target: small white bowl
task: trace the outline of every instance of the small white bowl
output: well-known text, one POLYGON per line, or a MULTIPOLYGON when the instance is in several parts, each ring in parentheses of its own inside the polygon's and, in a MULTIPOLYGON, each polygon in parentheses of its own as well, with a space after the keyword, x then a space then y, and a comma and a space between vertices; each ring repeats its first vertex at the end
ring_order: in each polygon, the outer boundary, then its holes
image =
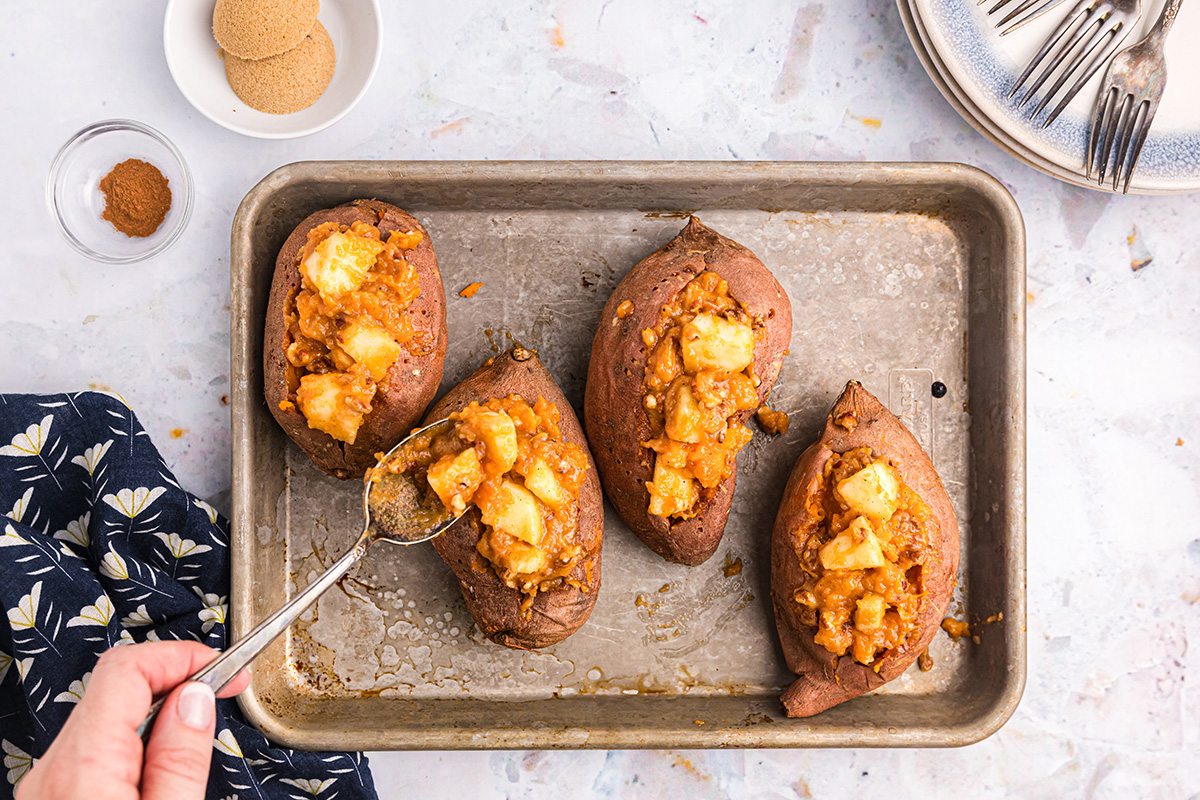
POLYGON ((193 107, 217 124, 243 135, 268 139, 296 138, 317 132, 337 122, 353 108, 366 92, 376 72, 382 51, 381 14, 378 0, 323 0, 318 18, 331 36, 337 59, 334 76, 322 96, 309 108, 286 115, 267 114, 250 108, 237 97, 228 84, 218 45, 212 34, 212 18, 216 0, 168 0, 164 21, 164 49, 168 67, 177 86, 193 107))

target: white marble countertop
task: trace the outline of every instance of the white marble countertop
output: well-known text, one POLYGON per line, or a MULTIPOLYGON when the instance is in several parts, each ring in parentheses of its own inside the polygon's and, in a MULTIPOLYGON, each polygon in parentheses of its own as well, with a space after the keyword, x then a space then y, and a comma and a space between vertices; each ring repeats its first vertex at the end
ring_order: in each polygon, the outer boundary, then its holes
POLYGON ((302 159, 725 159, 962 161, 991 172, 1014 193, 1028 225, 1028 685, 1019 710, 1003 730, 980 744, 954 751, 465 752, 374 754, 373 765, 381 797, 560 797, 566 788, 575 797, 828 797, 937 789, 976 797, 1200 798, 1200 415, 1200 251, 1195 247, 1200 197, 1117 198, 1063 185, 1018 163, 975 133, 945 102, 922 70, 905 36, 892 0, 642 2, 617 0, 517 4, 494 0, 384 4, 388 40, 378 76, 362 103, 334 128, 303 139, 277 143, 244 138, 215 126, 192 109, 171 82, 161 46, 162 4, 153 0, 97 0, 71 4, 69 18, 39 2, 0 7, 3 181, 0 212, 9 233, 0 258, 1 338, 8 343, 0 391, 38 392, 106 386, 128 398, 184 487, 227 508, 230 477, 228 240, 232 215, 244 193, 275 166, 302 159), (134 266, 108 267, 77 256, 58 236, 44 201, 47 170, 57 148, 81 126, 112 116, 138 119, 165 132, 187 157, 196 183, 196 210, 181 240, 163 256, 134 266))

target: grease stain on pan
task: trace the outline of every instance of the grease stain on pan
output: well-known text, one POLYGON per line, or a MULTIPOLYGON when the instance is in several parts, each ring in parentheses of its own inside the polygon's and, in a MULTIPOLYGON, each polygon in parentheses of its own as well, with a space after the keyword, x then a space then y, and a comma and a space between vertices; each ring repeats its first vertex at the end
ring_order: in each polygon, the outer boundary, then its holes
POLYGON ((714 564, 717 568, 699 587, 693 582, 671 587, 672 591, 646 591, 636 595, 637 616, 644 629, 642 645, 655 648, 669 642, 672 646, 659 648, 663 658, 677 658, 693 652, 704 645, 732 621, 736 614, 753 602, 754 594, 742 571, 742 558, 728 551, 724 565, 711 559, 703 569, 710 569, 714 564))

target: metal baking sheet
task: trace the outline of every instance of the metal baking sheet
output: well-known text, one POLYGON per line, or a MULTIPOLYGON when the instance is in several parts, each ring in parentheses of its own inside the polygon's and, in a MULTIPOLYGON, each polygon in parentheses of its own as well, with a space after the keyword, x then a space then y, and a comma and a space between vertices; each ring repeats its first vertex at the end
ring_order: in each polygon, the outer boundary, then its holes
POLYGON ((633 162, 348 162, 302 162, 279 168, 248 192, 232 229, 233 492, 233 632, 239 637, 350 546, 361 527, 360 486, 323 476, 275 425, 262 400, 262 328, 275 255, 288 233, 310 212, 363 196, 387 200, 415 214, 431 233, 447 289, 450 341, 442 393, 512 341, 536 349, 579 412, 593 333, 606 297, 629 267, 676 235, 689 213, 755 251, 791 294, 795 322, 791 348, 771 403, 792 416, 787 436, 757 435, 740 458, 737 495, 722 545, 710 562, 692 569, 666 563, 642 545, 608 509, 601 595, 590 620, 574 637, 540 652, 518 652, 487 642, 472 623, 451 573, 429 547, 376 547, 359 567, 258 660, 241 705, 250 719, 277 743, 312 749, 951 746, 976 742, 997 730, 1016 709, 1025 680, 1025 471, 1024 228, 1012 197, 991 176, 965 165, 633 162), (933 671, 912 669, 889 685, 810 719, 783 718, 777 698, 790 679, 776 642, 769 598, 769 537, 786 476, 848 378, 858 379, 906 421, 930 452, 959 514, 963 557, 951 614, 975 621, 979 644, 939 635, 931 648, 933 671), (456 294, 473 281, 484 285, 472 299, 456 294), (930 393, 935 380, 949 389, 940 400, 930 393))

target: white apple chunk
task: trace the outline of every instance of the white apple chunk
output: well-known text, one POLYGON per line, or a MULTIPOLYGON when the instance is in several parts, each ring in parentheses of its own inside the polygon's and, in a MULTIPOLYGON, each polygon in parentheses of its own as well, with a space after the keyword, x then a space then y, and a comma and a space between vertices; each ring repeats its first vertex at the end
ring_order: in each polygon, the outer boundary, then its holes
POLYGON ((359 288, 362 284, 384 246, 380 241, 337 231, 319 243, 301 265, 301 272, 317 290, 322 297, 327 299, 359 288))
POLYGON ((454 456, 448 455, 444 456, 427 470, 427 480, 445 507, 455 514, 461 514, 484 478, 480 461, 474 449, 470 447, 454 456))
POLYGON ((755 340, 754 333, 750 327, 712 314, 701 313, 684 325, 681 334, 681 353, 685 368, 691 375, 705 369, 718 369, 730 372, 741 372, 753 362, 755 340))
POLYGON ((333 373, 303 375, 296 394, 298 407, 307 421, 309 428, 322 431, 335 439, 351 444, 355 442, 357 431, 362 425, 364 414, 350 407, 346 402, 348 391, 337 375, 333 373))
POLYGON ((362 364, 376 381, 382 381, 390 368, 403 354, 403 349, 387 331, 361 319, 357 319, 338 332, 337 339, 340 346, 357 363, 362 364))
POLYGON ((543 461, 538 458, 524 477, 525 486, 542 501, 552 508, 560 508, 568 501, 568 495, 552 469, 543 461))
POLYGON ((518 456, 517 436, 514 423, 507 414, 491 411, 483 411, 471 417, 471 426, 478 441, 483 441, 485 448, 484 463, 489 474, 500 475, 509 472, 514 465, 518 456))
POLYGON ((856 601, 855 626, 858 630, 865 632, 876 630, 881 627, 886 609, 885 599, 882 595, 870 592, 856 601))
POLYGON ((666 464, 661 454, 656 460, 653 478, 648 487, 650 494, 649 513, 657 516, 666 517, 687 512, 694 506, 698 498, 696 482, 682 471, 666 464))
POLYGON ((887 521, 896 511, 899 504, 901 486, 899 478, 894 469, 885 462, 878 460, 839 482, 836 488, 837 493, 851 511, 881 521, 887 521))
POLYGON ((880 542, 873 532, 869 522, 865 517, 860 516, 855 518, 848 527, 819 549, 819 559, 825 570, 869 569, 883 566, 886 562, 880 542))
POLYGON ((482 520, 485 524, 536 547, 540 542, 544 532, 544 527, 537 499, 529 490, 511 481, 504 480, 496 491, 489 493, 479 504, 482 520))

